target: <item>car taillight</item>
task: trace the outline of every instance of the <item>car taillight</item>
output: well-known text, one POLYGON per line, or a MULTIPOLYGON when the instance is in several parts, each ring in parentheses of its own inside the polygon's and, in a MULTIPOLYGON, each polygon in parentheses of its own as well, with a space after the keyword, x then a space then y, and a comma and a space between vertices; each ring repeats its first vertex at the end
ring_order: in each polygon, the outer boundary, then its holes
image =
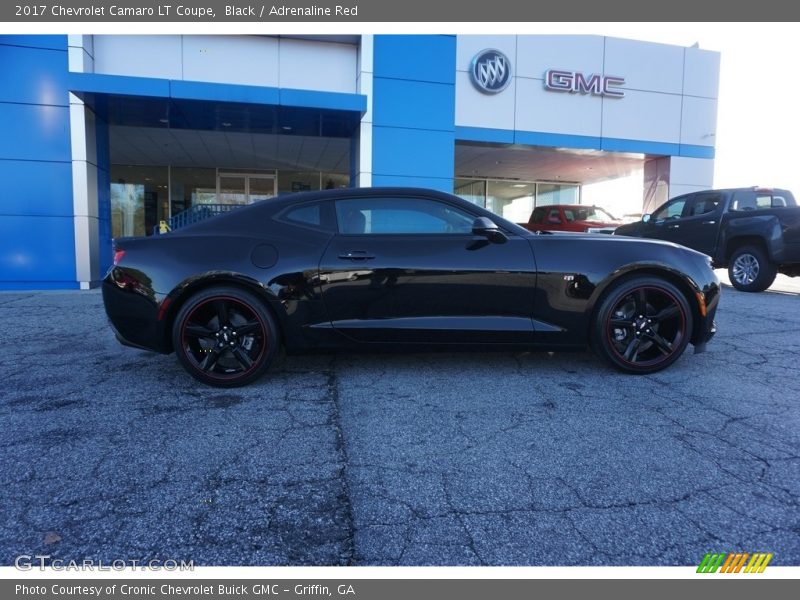
POLYGON ((117 249, 114 253, 113 262, 114 266, 118 266, 125 254, 125 252, 126 251, 117 249))

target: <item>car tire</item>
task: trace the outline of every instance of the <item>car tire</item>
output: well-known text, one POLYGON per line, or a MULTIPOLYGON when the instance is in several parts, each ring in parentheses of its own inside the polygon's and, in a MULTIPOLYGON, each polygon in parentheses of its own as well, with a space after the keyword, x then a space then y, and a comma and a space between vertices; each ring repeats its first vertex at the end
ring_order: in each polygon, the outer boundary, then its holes
POLYGON ((179 361, 186 371, 196 379, 208 385, 219 387, 236 387, 248 384, 258 379, 269 369, 279 354, 280 345, 277 327, 270 311, 263 301, 253 294, 239 288, 226 286, 206 289, 190 297, 178 312, 173 325, 172 342, 179 361))
POLYGON ((755 246, 743 246, 735 251, 731 256, 728 268, 728 273, 731 284, 738 290, 745 292, 762 292, 771 286, 777 276, 777 266, 771 262, 763 250, 755 246))
POLYGON ((593 348, 597 354, 619 370, 630 373, 646 374, 656 372, 673 364, 684 352, 690 340, 693 326, 692 312, 685 296, 676 286, 664 279, 653 276, 637 276, 622 281, 613 286, 600 301, 592 323, 591 339, 593 348))

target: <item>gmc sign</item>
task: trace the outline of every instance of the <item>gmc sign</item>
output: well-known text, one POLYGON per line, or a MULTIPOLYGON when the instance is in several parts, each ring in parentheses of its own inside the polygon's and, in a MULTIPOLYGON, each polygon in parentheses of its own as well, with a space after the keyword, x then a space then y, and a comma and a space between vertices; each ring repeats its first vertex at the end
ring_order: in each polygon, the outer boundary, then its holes
POLYGON ((573 93, 588 94, 599 96, 607 96, 613 98, 621 98, 625 97, 625 92, 617 88, 625 83, 624 78, 611 76, 602 76, 598 74, 594 74, 587 77, 583 73, 563 70, 550 69, 545 72, 544 85, 548 90, 573 93))

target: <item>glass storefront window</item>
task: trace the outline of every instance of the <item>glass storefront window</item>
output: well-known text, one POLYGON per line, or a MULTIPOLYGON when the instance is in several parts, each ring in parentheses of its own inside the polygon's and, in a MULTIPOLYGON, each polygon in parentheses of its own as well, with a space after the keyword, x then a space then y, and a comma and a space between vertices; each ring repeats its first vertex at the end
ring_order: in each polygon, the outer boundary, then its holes
POLYGON ((171 197, 172 208, 171 215, 175 215, 198 204, 211 204, 217 202, 216 187, 216 169, 210 168, 172 167, 170 175, 171 197))
POLYGON ((112 237, 150 235, 159 222, 168 218, 169 214, 168 183, 168 167, 111 165, 111 201, 112 237))
POLYGON ((188 167, 115 165, 111 166, 112 237, 151 235, 160 222, 200 204, 248 204, 274 197, 278 180, 278 193, 317 190, 346 188, 350 186, 349 175, 342 173, 311 171, 254 171, 243 169, 225 169, 188 167))
POLYGON ((486 208, 508 220, 517 223, 527 223, 534 207, 536 190, 536 184, 510 181, 493 181, 489 180, 486 201, 486 208))
POLYGON ((321 173, 321 181, 323 189, 341 189, 350 187, 350 178, 348 174, 338 173, 321 173))
POLYGON ((539 183, 537 194, 537 206, 541 206, 557 204, 578 204, 580 201, 580 186, 572 184, 559 184, 539 183))
POLYGON ((111 200, 112 237, 139 236, 144 235, 145 220, 144 215, 144 185, 129 183, 112 183, 110 196, 111 200))
POLYGON ((519 223, 527 222, 534 207, 556 204, 580 204, 581 186, 577 184, 561 184, 530 182, 511 180, 500 180, 456 178, 454 182, 454 194, 477 205, 485 208, 511 221, 519 223))
POLYGON ((337 189, 350 187, 350 180, 349 175, 343 173, 339 173, 312 171, 286 171, 278 170, 278 195, 308 191, 317 191, 321 189, 337 189))
POLYGON ((280 171, 278 175, 278 195, 306 191, 315 191, 320 189, 320 172, 288 171, 280 171))
POLYGON ((468 201, 481 207, 485 207, 486 193, 486 181, 482 180, 460 179, 456 179, 454 183, 454 194, 468 201))

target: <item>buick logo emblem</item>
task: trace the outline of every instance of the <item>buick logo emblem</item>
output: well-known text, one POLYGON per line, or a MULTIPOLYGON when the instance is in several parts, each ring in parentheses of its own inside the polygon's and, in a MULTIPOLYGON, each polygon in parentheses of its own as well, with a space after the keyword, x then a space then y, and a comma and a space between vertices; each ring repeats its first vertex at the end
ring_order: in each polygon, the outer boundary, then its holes
POLYGON ((506 55, 496 49, 487 49, 480 52, 473 58, 470 68, 470 75, 473 83, 479 91, 490 94, 499 93, 507 87, 511 80, 511 64, 506 55))

